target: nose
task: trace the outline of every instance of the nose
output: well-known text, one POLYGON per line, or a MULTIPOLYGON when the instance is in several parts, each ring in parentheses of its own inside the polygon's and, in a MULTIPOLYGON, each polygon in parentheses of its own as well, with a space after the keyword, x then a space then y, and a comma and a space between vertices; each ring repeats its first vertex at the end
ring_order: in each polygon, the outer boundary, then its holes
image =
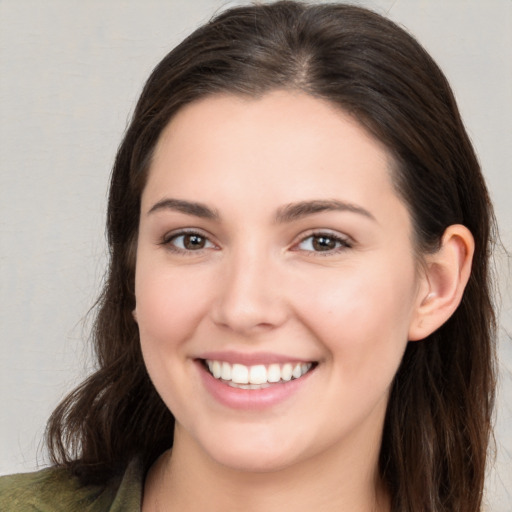
POLYGON ((269 256, 257 251, 244 250, 226 259, 217 296, 211 310, 212 319, 218 326, 247 336, 274 329, 285 323, 288 316, 288 309, 284 291, 280 278, 280 271, 278 263, 269 256))

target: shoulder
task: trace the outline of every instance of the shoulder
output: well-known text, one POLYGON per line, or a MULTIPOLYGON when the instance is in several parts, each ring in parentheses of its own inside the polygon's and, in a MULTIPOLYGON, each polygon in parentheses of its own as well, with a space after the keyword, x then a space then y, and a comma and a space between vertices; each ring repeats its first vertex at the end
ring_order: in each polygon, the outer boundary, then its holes
POLYGON ((133 461, 127 468, 124 474, 107 482, 103 485, 82 486, 78 478, 61 468, 48 468, 32 473, 19 474, 0 477, 0 510, 12 512, 68 512, 73 511, 102 512, 115 512, 120 511, 139 512, 142 494, 143 478, 141 467, 138 461, 133 461))

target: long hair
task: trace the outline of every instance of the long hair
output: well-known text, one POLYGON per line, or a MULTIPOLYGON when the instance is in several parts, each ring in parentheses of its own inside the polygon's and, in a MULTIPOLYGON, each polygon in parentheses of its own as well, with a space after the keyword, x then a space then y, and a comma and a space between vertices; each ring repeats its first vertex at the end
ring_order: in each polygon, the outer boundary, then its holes
POLYGON ((476 244, 472 273, 459 308, 442 327, 423 341, 409 343, 392 387, 384 428, 379 471, 391 494, 393 511, 470 512, 480 511, 494 397, 495 377, 495 321, 491 296, 489 258, 495 223, 484 180, 450 88, 442 72, 416 40, 397 25, 375 13, 359 7, 336 4, 310 5, 288 1, 240 7, 225 11, 194 32, 163 59, 153 71, 144 88, 116 157, 111 180, 107 221, 110 264, 104 289, 100 298, 93 337, 99 369, 61 403, 48 422, 47 439, 53 462, 69 468, 88 482, 101 481, 124 468, 133 456, 141 456, 146 468, 173 442, 174 418, 153 387, 142 359, 137 326, 131 314, 135 306, 134 276, 141 195, 157 139, 174 114, 186 104, 210 95, 225 93, 257 97, 276 89, 298 90, 333 103, 354 117, 366 130, 384 144, 393 158, 393 184, 412 216, 417 254, 435 251, 446 227, 459 222, 471 230, 476 244))

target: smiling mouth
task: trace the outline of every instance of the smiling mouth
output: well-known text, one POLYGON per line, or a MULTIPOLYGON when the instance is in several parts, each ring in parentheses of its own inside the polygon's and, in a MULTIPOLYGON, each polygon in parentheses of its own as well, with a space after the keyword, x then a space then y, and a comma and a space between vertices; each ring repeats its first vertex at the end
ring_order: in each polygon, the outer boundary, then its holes
POLYGON ((242 389, 263 389, 279 383, 283 383, 298 379, 302 377, 311 371, 317 366, 316 362, 287 363, 281 364, 275 363, 267 365, 260 364, 256 365, 248 366, 241 364, 233 364, 223 361, 205 359, 201 360, 206 370, 215 378, 224 382, 229 386, 242 389))

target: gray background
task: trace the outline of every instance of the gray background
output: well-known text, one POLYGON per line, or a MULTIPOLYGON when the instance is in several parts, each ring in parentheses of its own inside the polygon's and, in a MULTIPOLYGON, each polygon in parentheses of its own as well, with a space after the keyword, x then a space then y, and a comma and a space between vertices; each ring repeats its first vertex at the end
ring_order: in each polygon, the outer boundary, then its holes
MULTIPOLYGON (((245 3, 214 0, 86 0, 0 0, 0 376, 0 474, 30 470, 44 466, 44 452, 40 445, 46 419, 57 403, 91 368, 90 352, 85 343, 90 321, 86 314, 98 293, 105 267, 104 220, 108 176, 117 146, 146 76, 166 52, 198 25, 224 6, 245 3)), ((443 68, 454 89, 467 126, 482 163, 495 205, 505 246, 511 251, 512 243, 512 0, 369 0, 360 3, 388 15, 414 33, 443 68)), ((510 337, 512 329, 511 271, 502 251, 497 256, 502 297, 499 405, 497 415, 497 460, 488 480, 488 510, 510 512, 512 505, 512 352, 510 337)))

